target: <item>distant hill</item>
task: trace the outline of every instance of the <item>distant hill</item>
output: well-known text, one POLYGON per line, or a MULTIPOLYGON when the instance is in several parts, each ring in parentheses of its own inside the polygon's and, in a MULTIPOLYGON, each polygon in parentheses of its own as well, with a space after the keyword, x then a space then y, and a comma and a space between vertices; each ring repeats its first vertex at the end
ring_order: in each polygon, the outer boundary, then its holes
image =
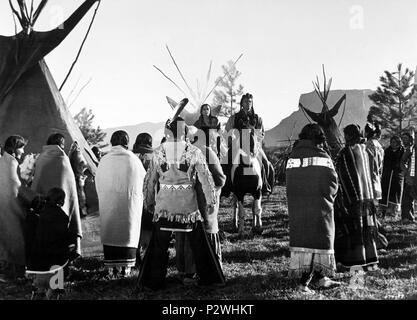
MULTIPOLYGON (((344 109, 343 103, 338 114, 335 118, 336 123, 339 124, 342 114, 343 118, 340 127, 341 132, 346 125, 353 123, 359 124, 363 128, 366 123, 366 118, 370 107, 372 103, 368 96, 374 92, 371 90, 365 89, 361 90, 338 90, 330 91, 328 99, 328 105, 330 109, 345 92, 347 96, 346 103, 346 109, 344 115, 343 114, 344 109)), ((265 144, 267 147, 288 145, 288 137, 293 133, 292 139, 297 139, 302 128, 309 122, 304 114, 301 110, 299 110, 294 112, 288 117, 284 119, 276 126, 270 130, 266 131, 265 144)), ((306 93, 301 95, 300 100, 303 106, 315 112, 320 112, 322 109, 322 103, 315 92, 306 93)))
MULTIPOLYGON (((110 145, 111 136, 115 131, 119 130, 123 130, 127 132, 130 138, 129 148, 132 148, 138 134, 144 132, 150 133, 153 138, 153 148, 159 146, 161 140, 164 135, 164 128, 165 122, 156 123, 147 122, 138 124, 127 126, 116 127, 104 129, 102 130, 107 134, 104 140, 101 144, 102 145, 106 144, 110 145)), ((228 118, 220 116, 218 116, 219 120, 221 124, 225 124, 228 118)), ((105 152, 109 151, 109 147, 105 147, 101 149, 105 152)))
MULTIPOLYGON (((153 147, 158 146, 163 136, 164 131, 163 130, 165 122, 156 123, 146 122, 135 125, 125 126, 103 129, 107 134, 102 144, 110 144, 111 135, 118 130, 123 130, 127 132, 130 138, 129 148, 132 149, 134 143, 138 134, 144 132, 149 133, 153 138, 153 147)), ((104 152, 105 150, 108 148, 104 148, 104 152)))

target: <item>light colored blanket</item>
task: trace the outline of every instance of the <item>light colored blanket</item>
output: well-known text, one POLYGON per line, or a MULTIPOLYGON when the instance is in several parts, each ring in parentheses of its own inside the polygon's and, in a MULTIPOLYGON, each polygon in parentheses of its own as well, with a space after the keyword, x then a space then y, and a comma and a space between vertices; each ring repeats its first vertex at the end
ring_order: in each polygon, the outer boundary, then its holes
POLYGON ((137 248, 139 242, 143 203, 143 183, 146 172, 139 158, 130 151, 120 146, 115 146, 101 160, 98 167, 95 180, 99 201, 99 208, 101 223, 101 240, 103 245, 122 247, 130 247, 137 248))
POLYGON ((0 261, 6 261, 10 263, 21 265, 25 265, 25 248, 24 233, 25 211, 18 199, 18 193, 21 183, 18 174, 18 161, 6 152, 4 154, 0 159, 0 244, 0 261))
POLYGON ((56 145, 48 145, 43 147, 43 149, 36 162, 35 168, 35 172, 31 189, 45 196, 49 190, 56 187, 63 189, 66 195, 64 206, 62 208, 65 213, 69 216, 70 220, 69 228, 71 236, 71 242, 76 245, 76 252, 81 255, 80 240, 82 236, 82 232, 79 208, 75 177, 68 157, 62 149, 56 145))

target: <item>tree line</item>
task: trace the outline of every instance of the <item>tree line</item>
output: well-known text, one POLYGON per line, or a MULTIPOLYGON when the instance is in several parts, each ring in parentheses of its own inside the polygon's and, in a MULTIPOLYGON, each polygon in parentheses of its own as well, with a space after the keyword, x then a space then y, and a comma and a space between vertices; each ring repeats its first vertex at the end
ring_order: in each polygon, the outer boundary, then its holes
MULTIPOLYGON (((383 138, 389 137, 395 134, 399 134, 404 130, 410 129, 415 124, 417 124, 417 100, 415 96, 416 88, 414 84, 415 73, 408 68, 404 68, 400 62, 394 71, 385 70, 383 74, 379 79, 380 83, 375 92, 368 97, 374 104, 370 107, 368 115, 372 117, 374 121, 378 122, 383 130, 383 138)), ((233 61, 228 61, 222 68, 223 74, 216 79, 217 87, 213 92, 213 98, 211 103, 212 107, 221 106, 219 115, 229 117, 239 109, 238 99, 244 92, 244 87, 238 80, 242 74, 237 68, 233 61)), ((83 108, 73 117, 88 143, 93 146, 102 143, 106 135, 100 127, 93 127, 94 114, 91 109, 83 108)))

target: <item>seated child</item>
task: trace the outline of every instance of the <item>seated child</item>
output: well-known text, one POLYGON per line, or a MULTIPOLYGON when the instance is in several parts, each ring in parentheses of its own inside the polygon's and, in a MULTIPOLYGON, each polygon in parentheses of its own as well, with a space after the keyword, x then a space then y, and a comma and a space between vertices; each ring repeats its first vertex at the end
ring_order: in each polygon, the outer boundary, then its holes
POLYGON ((33 248, 36 235, 37 227, 39 219, 39 214, 45 205, 46 200, 45 197, 38 195, 32 201, 29 209, 26 216, 25 223, 26 228, 25 229, 25 240, 26 260, 26 264, 30 266, 30 260, 32 256, 31 252, 33 248))
POLYGON ((65 201, 65 192, 59 188, 53 188, 47 192, 46 202, 39 208, 39 215, 33 239, 33 243, 30 246, 28 264, 28 270, 38 272, 35 277, 34 284, 37 290, 51 292, 49 281, 54 274, 49 272, 51 268, 56 269, 57 266, 63 266, 69 261, 71 249, 70 247, 69 224, 69 217, 61 208, 65 201))

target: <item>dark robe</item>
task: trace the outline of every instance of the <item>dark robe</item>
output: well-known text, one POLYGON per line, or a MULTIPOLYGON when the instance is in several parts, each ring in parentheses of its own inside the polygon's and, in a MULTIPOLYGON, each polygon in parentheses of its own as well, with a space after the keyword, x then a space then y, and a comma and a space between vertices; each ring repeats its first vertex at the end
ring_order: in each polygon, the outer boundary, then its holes
POLYGON ((290 156, 287 168, 287 192, 288 206, 290 221, 290 247, 314 249, 333 251, 334 231, 334 220, 333 218, 334 210, 333 206, 338 187, 338 182, 337 175, 330 157, 325 151, 313 145, 312 141, 306 140, 301 140, 293 150, 290 156), (320 160, 324 163, 320 165, 307 163, 300 166, 296 165, 292 167, 292 161, 302 161, 309 159, 309 161, 320 160))
POLYGON ((401 145, 401 147, 395 151, 390 147, 386 148, 384 153, 383 168, 381 183, 382 185, 382 198, 379 203, 384 206, 388 206, 389 203, 396 204, 400 204, 403 190, 403 185, 404 177, 402 173, 401 166, 401 159, 404 153, 404 149, 401 145))
POLYGON ((37 271, 48 271, 53 266, 62 266, 68 261, 69 257, 70 234, 69 231, 69 217, 61 208, 53 204, 47 203, 39 215, 39 219, 37 224, 34 242, 31 251, 28 267, 30 270, 37 271))
POLYGON ((220 128, 220 124, 217 117, 209 115, 209 123, 206 123, 203 118, 204 117, 200 115, 199 119, 194 123, 194 126, 206 132, 207 131, 210 129, 214 129, 219 130, 220 128))

